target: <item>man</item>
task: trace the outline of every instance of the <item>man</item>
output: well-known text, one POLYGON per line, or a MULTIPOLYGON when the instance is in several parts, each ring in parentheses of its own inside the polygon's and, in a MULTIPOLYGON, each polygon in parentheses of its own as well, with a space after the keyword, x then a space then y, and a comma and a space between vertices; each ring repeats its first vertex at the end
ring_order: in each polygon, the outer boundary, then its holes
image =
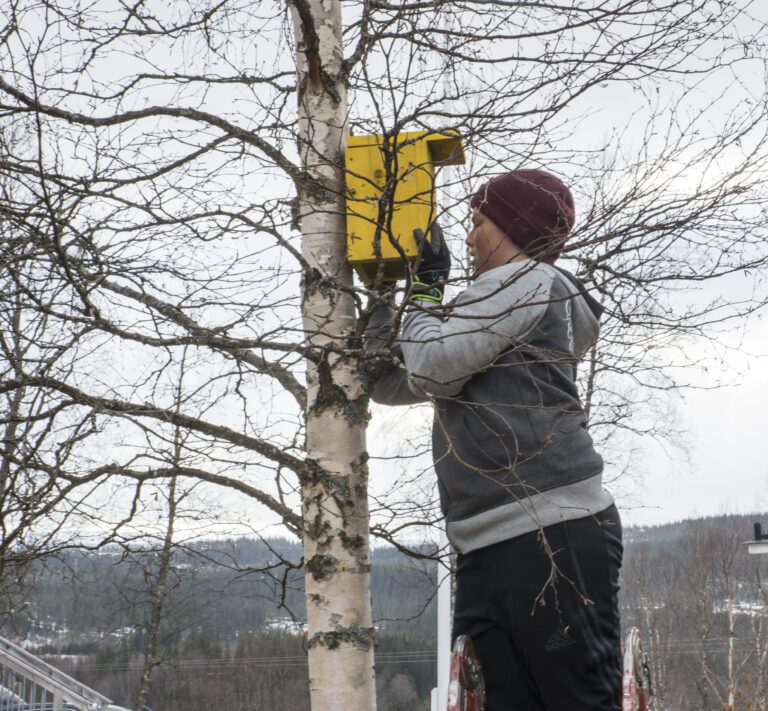
MULTIPOLYGON (((403 362, 380 376, 373 389, 373 400, 388 404, 434 401, 433 454, 448 537, 458 554, 453 635, 470 635, 485 673, 487 711, 619 711, 621 678, 617 583, 622 554, 620 521, 611 496, 602 487, 602 459, 594 448, 576 386, 576 365, 596 341, 601 308, 575 277, 553 265, 561 253, 575 218, 572 194, 558 178, 542 170, 518 170, 489 180, 471 197, 473 227, 466 241, 475 271, 474 282, 447 307, 440 306, 451 259, 438 228, 433 228, 431 244, 422 244, 423 255, 403 322, 392 349, 403 362)), ((383 305, 375 310, 366 336, 369 350, 381 347, 391 335, 392 309, 383 305)))

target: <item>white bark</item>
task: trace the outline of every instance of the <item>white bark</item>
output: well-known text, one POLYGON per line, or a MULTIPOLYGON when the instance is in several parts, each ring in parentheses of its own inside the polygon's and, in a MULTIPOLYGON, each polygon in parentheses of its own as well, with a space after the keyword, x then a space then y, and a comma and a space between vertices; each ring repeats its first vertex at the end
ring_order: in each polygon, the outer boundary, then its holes
POLYGON ((310 687, 312 711, 375 711, 375 689, 373 663, 374 634, 370 601, 370 558, 368 532, 367 479, 365 436, 367 404, 354 359, 347 359, 339 352, 347 349, 355 326, 354 301, 342 289, 352 286, 352 273, 346 261, 344 201, 343 152, 346 141, 346 91, 343 70, 340 3, 336 0, 292 0, 292 14, 296 30, 299 76, 299 134, 302 168, 306 177, 299 186, 300 227, 302 234, 302 253, 305 259, 302 312, 307 342, 314 348, 319 360, 308 363, 307 454, 313 469, 302 481, 310 687))
POLYGON ((724 707, 725 711, 735 711, 736 681, 734 673, 735 653, 734 645, 736 632, 734 606, 736 591, 736 586, 733 571, 734 562, 738 545, 732 535, 723 538, 721 555, 723 588, 726 596, 727 632, 728 641, 727 646, 727 681, 724 707))
MULTIPOLYGON (((169 480, 168 493, 168 516, 163 545, 158 558, 157 577, 154 586, 150 591, 150 616, 147 627, 147 648, 144 656, 143 669, 135 706, 137 711, 144 711, 147 706, 153 671, 162 662, 162 654, 159 650, 160 628, 163 622, 167 592, 168 576, 173 555, 173 542, 177 507, 176 488, 178 479, 174 476, 169 480)), ((178 459, 178 444, 176 455, 178 459)), ((175 464, 179 465, 176 459, 175 464)))
POLYGON ((727 588, 728 592, 727 605, 727 617, 728 625, 727 632, 728 636, 727 659, 727 688, 726 711, 734 711, 735 705, 735 687, 736 681, 734 677, 734 646, 735 636, 734 597, 733 589, 730 584, 730 576, 726 575, 727 588))

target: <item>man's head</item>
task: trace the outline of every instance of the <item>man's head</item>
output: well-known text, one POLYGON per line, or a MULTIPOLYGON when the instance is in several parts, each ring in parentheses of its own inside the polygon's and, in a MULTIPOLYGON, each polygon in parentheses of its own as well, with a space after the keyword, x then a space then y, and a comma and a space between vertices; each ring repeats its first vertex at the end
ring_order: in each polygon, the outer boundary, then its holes
POLYGON ((481 245, 480 234, 467 238, 477 271, 481 272, 510 260, 522 249, 523 255, 536 260, 552 263, 560 256, 575 219, 574 201, 571 192, 559 178, 541 169, 521 169, 494 177, 481 186, 470 199, 475 226, 473 231, 480 230, 489 238, 481 245), (502 235, 512 241, 517 249, 510 250, 502 235))

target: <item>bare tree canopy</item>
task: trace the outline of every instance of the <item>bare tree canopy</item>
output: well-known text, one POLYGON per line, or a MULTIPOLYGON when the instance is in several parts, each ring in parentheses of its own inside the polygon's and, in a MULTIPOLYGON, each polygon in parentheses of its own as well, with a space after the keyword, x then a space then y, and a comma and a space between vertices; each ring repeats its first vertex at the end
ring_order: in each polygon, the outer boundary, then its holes
MULTIPOLYGON (((480 0, 392 3, 375 0, 144 2, 8 0, 0 20, 0 307, 2 552, 7 570, 34 554, 86 539, 91 545, 136 533, 152 507, 153 482, 185 482, 196 491, 195 512, 219 497, 224 523, 234 523, 245 500, 304 539, 313 709, 374 709, 373 626, 370 613, 366 426, 370 388, 385 355, 364 353, 360 339, 376 297, 356 281, 346 260, 344 149, 348 134, 383 134, 392 149, 403 131, 456 129, 463 135, 471 163, 443 182, 440 218, 454 243, 466 225, 465 197, 478 179, 521 166, 542 165, 564 176, 576 193, 579 219, 563 260, 608 307, 602 336, 582 373, 583 393, 597 439, 606 440, 622 429, 663 434, 669 427, 652 408, 654 393, 677 385, 690 338, 715 336, 719 325, 754 312, 765 303, 766 229, 766 58, 760 7, 747 0, 618 0, 560 5, 480 0)), ((377 535, 406 546, 414 524, 433 524, 435 511, 411 505, 423 479, 410 486, 395 484, 372 528, 377 535)), ((401 178, 391 149, 383 196, 401 178)))

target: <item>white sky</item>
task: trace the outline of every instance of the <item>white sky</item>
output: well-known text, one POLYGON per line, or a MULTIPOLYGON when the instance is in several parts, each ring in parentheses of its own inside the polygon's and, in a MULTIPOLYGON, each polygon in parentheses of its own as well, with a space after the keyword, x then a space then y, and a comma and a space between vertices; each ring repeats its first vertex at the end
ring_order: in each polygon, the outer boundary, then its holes
MULTIPOLYGON (((622 481, 607 487, 614 493, 626 524, 659 524, 693 517, 726 513, 768 512, 768 416, 765 405, 768 394, 768 316, 750 319, 745 334, 734 330, 720 338, 725 366, 685 373, 699 387, 684 390, 672 398, 678 413, 684 447, 679 448, 647 438, 641 441, 636 465, 622 481)), ((431 412, 426 407, 412 408, 374 406, 368 437, 369 450, 373 456, 390 457, 400 450, 404 438, 412 442, 411 451, 428 449, 431 412)), ((371 490, 376 493, 385 490, 404 468, 433 481, 434 471, 425 472, 429 464, 428 454, 412 460, 372 460, 371 465, 371 490)))
MULTIPOLYGON (((765 410, 768 391, 768 315, 751 321, 740 347, 729 356, 733 366, 721 373, 731 382, 717 389, 688 391, 679 406, 683 421, 689 430, 690 463, 685 462, 679 453, 666 452, 650 443, 644 483, 622 502, 625 518, 633 523, 661 523, 688 517, 726 513, 768 512, 768 415, 765 410)), ((727 339, 737 346, 740 338, 734 334, 727 339)))
MULTIPOLYGON (((688 427, 689 462, 681 451, 666 449, 651 441, 646 443, 645 455, 639 463, 639 480, 618 499, 628 523, 659 523, 692 516, 730 512, 768 511, 768 458, 764 449, 768 438, 768 418, 764 402, 768 393, 768 317, 767 313, 762 320, 754 318, 741 343, 739 335, 728 336, 725 340, 744 355, 729 354, 729 362, 721 372, 700 376, 702 385, 710 385, 716 377, 729 384, 713 390, 688 391, 678 404, 682 424, 688 427)), ((601 92, 590 92, 587 98, 590 118, 568 136, 575 146, 586 140, 598 146, 606 135, 623 130, 645 99, 627 89, 620 95, 612 84, 601 92)), ((429 414, 426 407, 406 412, 401 408, 385 410, 377 407, 369 433, 369 447, 373 455, 386 453, 389 438, 400 440, 414 434, 423 446, 429 429, 429 414)), ((372 466, 372 488, 374 493, 386 487, 396 469, 406 465, 418 470, 426 464, 423 457, 417 462, 373 461, 372 466)), ((755 73, 752 81, 760 83, 760 73, 755 73)), ((765 2, 761 12, 768 15, 765 2)), ((722 82, 732 79, 724 74, 722 82)))

